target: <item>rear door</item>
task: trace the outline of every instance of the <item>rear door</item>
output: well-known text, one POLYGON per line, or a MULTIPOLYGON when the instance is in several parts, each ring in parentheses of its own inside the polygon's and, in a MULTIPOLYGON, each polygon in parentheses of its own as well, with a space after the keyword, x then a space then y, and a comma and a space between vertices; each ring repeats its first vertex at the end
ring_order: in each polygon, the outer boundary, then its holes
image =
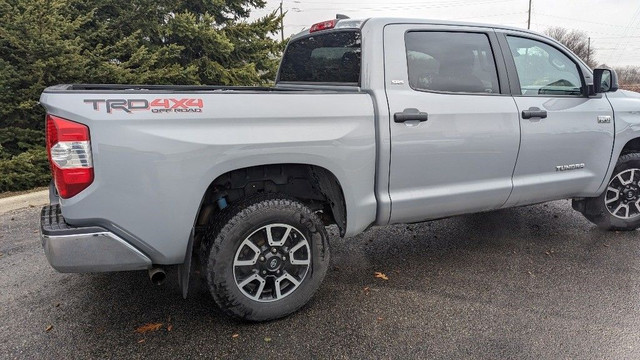
POLYGON ((519 143, 519 122, 516 106, 509 92, 504 61, 501 57, 495 33, 487 28, 399 24, 386 26, 384 33, 385 63, 385 83, 390 113, 391 155, 389 190, 392 204, 391 222, 412 222, 458 214, 499 208, 505 203, 512 189, 511 177, 514 169, 519 143))
POLYGON ((504 52, 520 119, 521 143, 517 164, 513 176, 514 190, 506 206, 522 205, 556 199, 586 196, 595 196, 606 175, 612 152, 614 136, 613 111, 607 99, 601 95, 586 97, 584 76, 591 77, 590 71, 575 60, 574 56, 553 42, 539 36, 510 31, 499 32, 498 35, 504 52))

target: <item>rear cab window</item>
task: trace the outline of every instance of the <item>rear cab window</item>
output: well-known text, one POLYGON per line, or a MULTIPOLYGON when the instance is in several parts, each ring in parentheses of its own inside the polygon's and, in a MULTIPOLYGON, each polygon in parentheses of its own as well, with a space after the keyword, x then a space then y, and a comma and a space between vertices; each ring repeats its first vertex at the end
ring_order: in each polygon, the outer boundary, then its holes
POLYGON ((311 35, 291 42, 286 49, 279 72, 278 82, 284 83, 324 84, 337 85, 358 85, 360 81, 361 63, 361 36, 359 31, 353 30, 344 30, 324 33, 315 33, 311 35))
POLYGON ((500 89, 496 65, 489 39, 484 33, 421 31, 412 31, 407 33, 405 37, 407 55, 409 84, 414 90, 459 93, 500 94, 500 89))

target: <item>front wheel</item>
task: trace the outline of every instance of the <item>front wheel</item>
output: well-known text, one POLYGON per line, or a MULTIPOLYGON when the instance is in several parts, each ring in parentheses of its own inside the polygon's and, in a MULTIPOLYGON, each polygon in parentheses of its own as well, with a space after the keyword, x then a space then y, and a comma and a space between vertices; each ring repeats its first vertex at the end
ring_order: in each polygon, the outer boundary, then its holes
POLYGON ((329 253, 328 236, 321 220, 313 211, 299 201, 276 195, 266 195, 246 200, 225 210, 219 219, 210 227, 204 245, 204 271, 209 289, 218 306, 227 314, 251 321, 264 321, 283 317, 297 310, 309 301, 318 288, 327 271, 329 263, 329 253))
POLYGON ((634 230, 640 227, 640 153, 629 153, 620 157, 617 163, 612 176, 605 191, 599 197, 586 199, 582 212, 586 218, 597 225, 601 228, 607 230, 624 230, 622 231, 634 230))

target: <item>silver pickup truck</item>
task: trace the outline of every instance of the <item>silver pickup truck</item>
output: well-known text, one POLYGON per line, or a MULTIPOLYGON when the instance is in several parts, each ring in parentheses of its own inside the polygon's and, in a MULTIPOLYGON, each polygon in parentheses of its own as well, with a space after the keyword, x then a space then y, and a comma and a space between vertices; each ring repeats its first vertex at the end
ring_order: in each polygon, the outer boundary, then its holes
POLYGON ((358 20, 340 18, 319 23, 292 38, 285 51, 274 88, 246 88, 199 86, 61 85, 45 89, 40 101, 46 109, 47 142, 52 170, 51 205, 42 209, 42 243, 51 266, 62 272, 148 270, 153 281, 161 283, 168 268, 177 269, 182 292, 186 297, 190 277, 198 268, 217 304, 228 314, 255 321, 274 319, 292 313, 306 303, 318 288, 329 266, 329 241, 325 227, 335 224, 343 237, 351 237, 373 226, 414 222, 562 199, 573 199, 573 207, 602 229, 633 230, 640 226, 640 94, 619 90, 615 72, 605 69, 592 70, 560 43, 533 32, 500 26, 410 19, 377 18, 358 20))

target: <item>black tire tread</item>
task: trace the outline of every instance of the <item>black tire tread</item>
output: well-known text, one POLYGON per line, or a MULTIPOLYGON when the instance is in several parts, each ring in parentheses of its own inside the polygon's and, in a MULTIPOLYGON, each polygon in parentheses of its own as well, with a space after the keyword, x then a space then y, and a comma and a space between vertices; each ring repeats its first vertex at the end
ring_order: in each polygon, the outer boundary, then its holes
MULTIPOLYGON (((598 197, 586 199, 585 207, 582 213, 588 220, 595 224, 600 228, 604 230, 621 231, 631 231, 640 227, 640 218, 630 221, 625 221, 621 219, 614 219, 605 206, 604 203, 605 190, 603 194, 598 197)), ((626 152, 620 156, 616 164, 613 172, 613 176, 623 170, 626 164, 633 161, 636 161, 640 163, 640 153, 636 152, 626 152)), ((611 180, 608 178, 607 183, 611 180)))
POLYGON ((286 316, 304 306, 306 302, 300 304, 288 311, 275 317, 265 318, 257 318, 249 316, 246 312, 241 309, 242 305, 230 293, 227 285, 222 281, 216 282, 209 270, 214 268, 217 261, 221 261, 216 255, 227 241, 234 241, 229 236, 229 232, 244 221, 252 214, 259 211, 267 211, 274 208, 284 208, 293 209, 305 217, 313 232, 319 232, 327 250, 323 253, 327 265, 322 273, 316 275, 323 278, 328 267, 329 256, 328 245, 328 235, 319 217, 309 208, 295 199, 281 194, 267 193, 257 195, 231 205, 220 214, 213 219, 209 226, 201 246, 202 262, 202 272, 205 276, 206 282, 214 300, 223 312, 227 315, 253 321, 264 321, 286 316))

